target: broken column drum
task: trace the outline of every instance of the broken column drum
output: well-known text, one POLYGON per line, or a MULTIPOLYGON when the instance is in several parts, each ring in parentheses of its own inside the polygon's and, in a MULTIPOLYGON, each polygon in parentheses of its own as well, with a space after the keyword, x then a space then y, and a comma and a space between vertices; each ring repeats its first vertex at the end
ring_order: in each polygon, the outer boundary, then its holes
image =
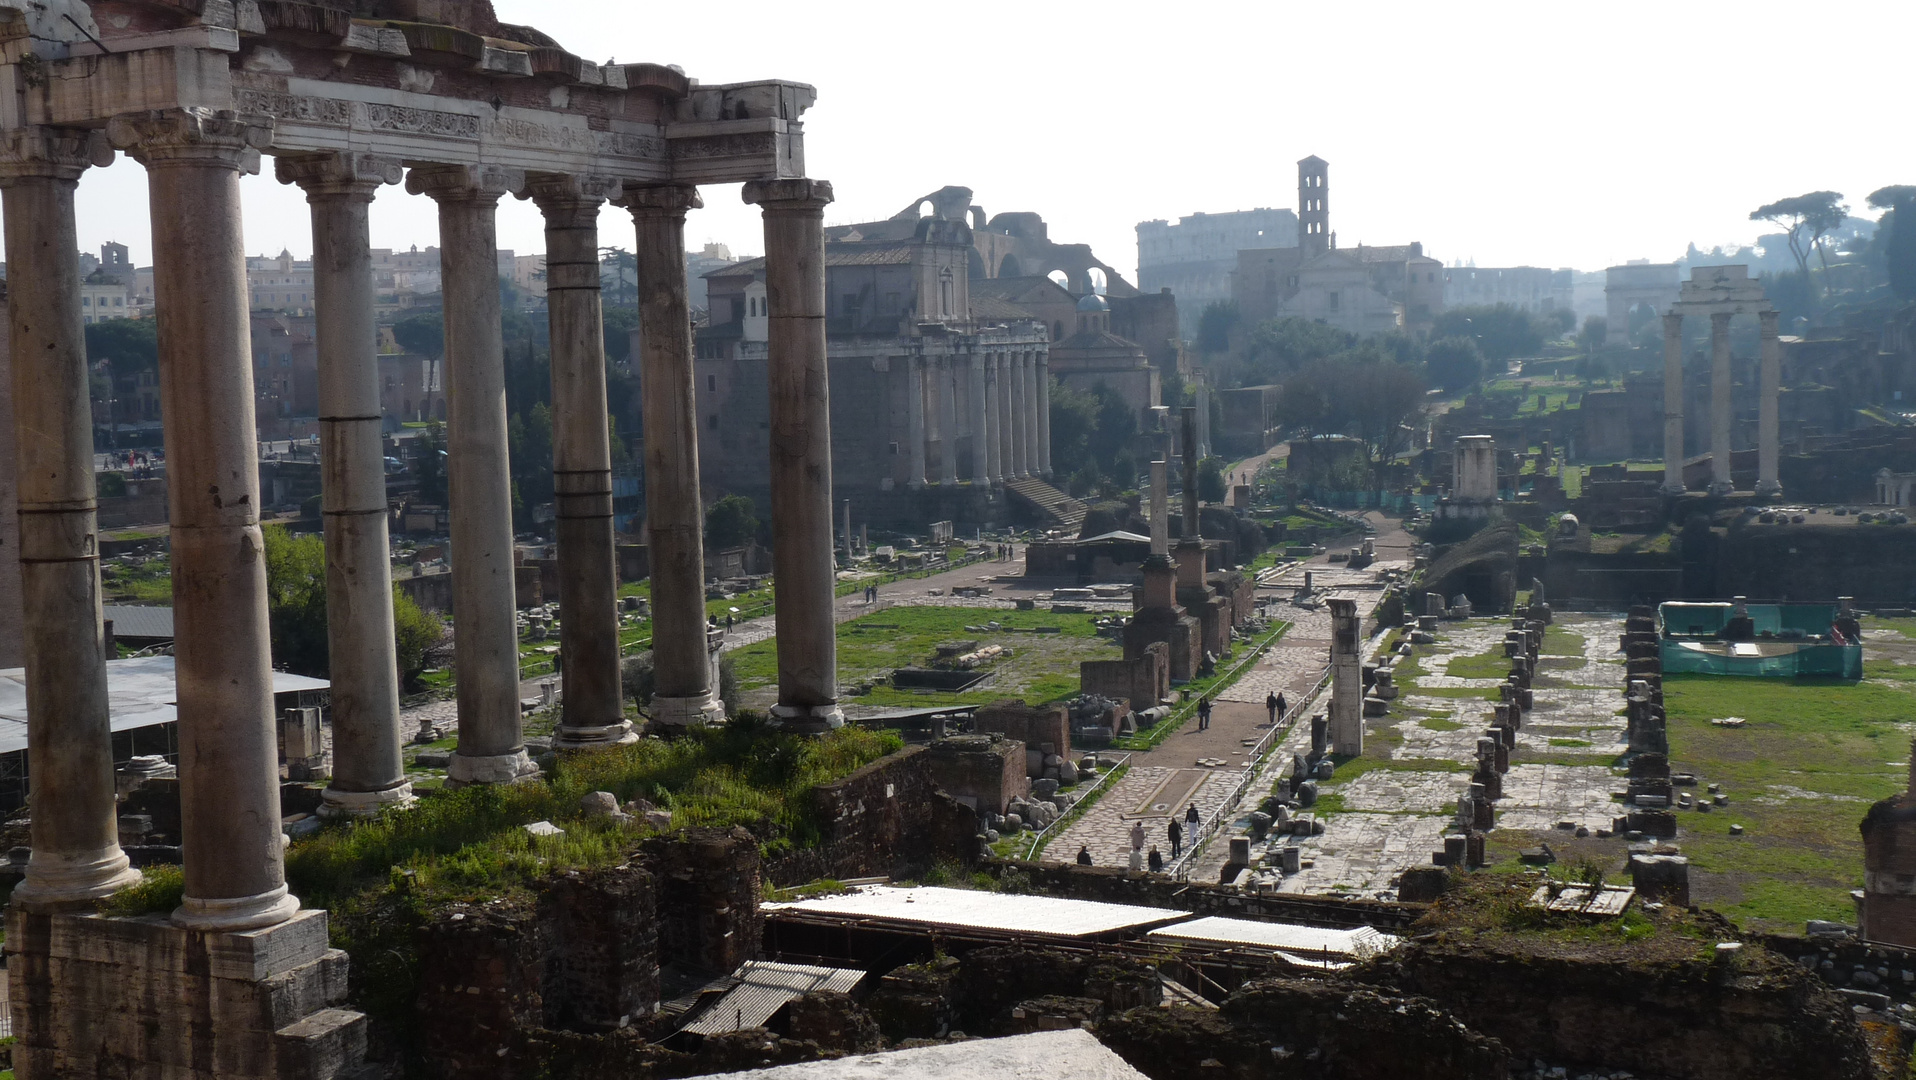
POLYGON ((4 189, 6 259, 13 266, 34 271, 13 274, 8 295, 13 363, 10 392, 16 417, 34 418, 12 431, 18 463, 19 559, 24 612, 34 616, 24 624, 32 851, 24 880, 13 892, 14 904, 41 907, 95 899, 139 880, 118 844, 100 592, 91 418, 78 267, 74 195, 80 175, 93 161, 111 162, 112 150, 98 134, 30 129, 10 133, 0 153, 0 189, 4 189))
POLYGON ((835 569, 832 556, 830 415, 825 326, 823 210, 832 200, 831 185, 823 181, 795 179, 747 183, 743 199, 763 207, 769 311, 768 356, 771 450, 772 521, 780 542, 774 548, 775 616, 780 691, 772 716, 793 730, 825 730, 843 726, 843 715, 837 704, 834 599, 835 569))
MULTIPOLYGON (((684 266, 684 221, 686 212, 701 205, 695 189, 683 187, 631 188, 626 202, 637 224, 641 321, 647 328, 641 356, 645 399, 648 531, 651 539, 656 696, 652 716, 661 725, 677 728, 721 720, 724 712, 715 695, 707 643, 696 403, 690 315, 684 266)), ((825 560, 831 561, 828 503, 825 560)))
POLYGON ((448 779, 453 785, 514 782, 538 775, 524 748, 520 708, 515 576, 500 296, 497 279, 496 204, 502 196, 525 186, 522 171, 485 166, 447 165, 413 169, 406 180, 409 192, 430 195, 439 206, 447 379, 451 567, 456 641, 455 660, 459 740, 448 764, 448 779))

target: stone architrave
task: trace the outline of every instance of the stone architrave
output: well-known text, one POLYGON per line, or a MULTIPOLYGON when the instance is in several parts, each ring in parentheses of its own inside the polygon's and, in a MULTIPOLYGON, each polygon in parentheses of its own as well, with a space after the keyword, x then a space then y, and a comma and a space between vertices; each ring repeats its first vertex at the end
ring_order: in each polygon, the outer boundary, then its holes
POLYGON ((1683 315, 1678 312, 1663 315, 1664 371, 1664 452, 1665 478, 1660 491, 1665 495, 1681 495, 1687 490, 1682 473, 1685 456, 1684 435, 1684 383, 1682 371, 1683 348, 1682 335, 1683 315))
POLYGON ((378 189, 403 178, 401 162, 362 153, 281 157, 275 162, 278 180, 304 188, 312 214, 319 403, 333 743, 332 777, 321 798, 324 813, 374 815, 385 807, 414 801, 403 767, 377 353, 369 209, 378 189))
POLYGON ((8 284, 10 354, 20 357, 5 388, 13 414, 32 421, 9 426, 10 452, 17 463, 18 567, 23 610, 34 614, 22 629, 26 677, 29 775, 34 779, 30 857, 23 882, 13 891, 14 904, 38 910, 97 899, 139 880, 118 843, 99 575, 92 431, 74 208, 76 184, 88 165, 112 163, 112 150, 98 134, 37 128, 8 132, 0 147, 7 261, 17 269, 8 284))
POLYGON ((695 188, 679 186, 628 187, 625 202, 636 223, 641 325, 647 327, 642 346, 647 484, 647 524, 653 553, 651 567, 656 689, 652 718, 661 726, 674 730, 723 720, 723 708, 715 696, 707 645, 697 417, 690 310, 684 266, 684 224, 687 211, 703 206, 695 188))
POLYGON ((238 177, 258 170, 260 149, 272 139, 270 124, 202 109, 178 109, 114 117, 108 136, 148 169, 155 262, 155 301, 159 311, 159 371, 169 471, 184 895, 173 921, 194 930, 258 930, 290 919, 299 909, 285 882, 271 675, 264 543, 257 514, 260 502, 247 282, 238 177))
POLYGON ((523 172, 487 166, 438 165, 410 170, 407 191, 430 196, 439 206, 448 386, 448 467, 459 744, 448 763, 448 780, 455 785, 517 782, 539 773, 524 749, 520 708, 515 572, 495 216, 498 199, 525 186, 523 172))
POLYGON ((825 326, 823 210, 832 200, 831 184, 810 178, 747 182, 742 198, 763 209, 769 318, 768 369, 771 446, 772 520, 779 542, 774 549, 775 613, 780 692, 773 716, 789 730, 826 730, 844 725, 837 702, 829 386, 825 326))
MULTIPOLYGON (((619 183, 600 177, 540 173, 529 175, 522 196, 537 204, 545 221, 548 320, 551 356, 554 504, 559 579, 561 668, 564 682, 560 721, 554 736, 554 749, 572 750, 622 744, 637 738, 625 716, 619 669, 617 574, 599 263, 599 216, 602 202, 620 193, 619 183)), ((657 544, 650 549, 654 568, 660 561, 657 544)))

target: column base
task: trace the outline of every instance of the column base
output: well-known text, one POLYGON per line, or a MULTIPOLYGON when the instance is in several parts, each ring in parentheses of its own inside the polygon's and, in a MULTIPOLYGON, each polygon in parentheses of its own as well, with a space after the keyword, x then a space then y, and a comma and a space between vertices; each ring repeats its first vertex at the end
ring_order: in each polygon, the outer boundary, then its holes
POLYGON ((1769 499, 1781 498, 1783 494, 1783 488, 1778 480, 1762 480, 1757 483, 1755 490, 1755 495, 1760 498, 1769 499))
POLYGON ((294 917, 300 911, 298 899, 290 894, 288 887, 283 884, 272 890, 251 896, 235 898, 198 898, 186 895, 181 906, 171 914, 171 923, 188 930, 233 932, 259 930, 279 925, 294 917))
POLYGON ((1726 496, 1734 493, 1734 485, 1731 481, 1718 480, 1711 483, 1708 490, 1709 494, 1713 496, 1726 496))
POLYGON ((451 755, 448 765, 447 788, 457 788, 473 784, 497 784, 525 782, 539 778, 540 771, 522 746, 507 754, 486 756, 466 755, 456 751, 451 755))
POLYGON ((723 705, 711 691, 702 694, 682 697, 654 696, 651 703, 652 723, 659 727, 677 729, 723 723, 725 718, 723 705))
POLYGON ((908 490, 915 491, 922 490, 926 485, 924 480, 908 480, 906 486, 908 490))
POLYGON ((553 748, 558 751, 572 751, 604 748, 637 742, 639 737, 629 721, 620 720, 616 724, 593 726, 561 724, 554 733, 553 748))
POLYGON ((323 818, 346 817, 374 817, 388 808, 408 808, 417 802, 410 782, 403 781, 393 787, 377 791, 355 791, 339 789, 329 785, 322 793, 322 801, 317 813, 323 818))
POLYGON ((818 706, 798 706, 782 704, 774 705, 771 710, 772 719, 783 730, 796 733, 822 733, 844 727, 845 719, 841 709, 835 703, 818 706))
POLYGON ((1667 481, 1659 487, 1659 494, 1670 496, 1680 496, 1687 493, 1687 487, 1680 482, 1674 481, 1667 481))
POLYGON ((52 912, 85 906, 142 880, 142 873, 130 867, 129 860, 119 846, 115 845, 94 851, 65 856, 35 851, 31 856, 24 880, 12 893, 14 903, 28 910, 39 912, 52 912))

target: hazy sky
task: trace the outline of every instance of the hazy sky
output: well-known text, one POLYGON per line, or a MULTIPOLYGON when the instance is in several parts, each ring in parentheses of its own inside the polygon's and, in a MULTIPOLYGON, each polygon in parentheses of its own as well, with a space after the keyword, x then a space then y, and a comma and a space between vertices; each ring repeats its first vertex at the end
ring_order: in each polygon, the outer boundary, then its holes
MULTIPOLYGON (((1341 246, 1419 241, 1437 259, 1589 269, 1757 236, 1747 212, 1772 198, 1830 187, 1861 211, 1869 190, 1916 180, 1906 127, 1907 44, 1916 33, 1916 5, 1904 0, 1724 4, 1699 2, 1417 3, 1004 3, 641 3, 636 0, 494 0, 501 19, 535 25, 588 59, 674 63, 705 83, 780 77, 815 84, 820 99, 806 117, 808 171, 835 184, 831 223, 883 218, 947 183, 970 187, 986 211, 1033 210, 1047 218, 1053 240, 1090 243, 1103 260, 1132 276, 1136 221, 1295 203, 1295 160, 1314 153, 1331 162, 1330 216, 1341 246)), ((83 248, 114 238, 151 262, 144 173, 126 158, 82 181, 78 224, 83 248)), ((308 212, 298 192, 272 181, 270 166, 245 182, 247 248, 256 253, 311 252, 308 212)), ((732 186, 703 189, 707 206, 688 223, 688 243, 727 242, 739 255, 762 250, 757 217, 732 186)), ((433 204, 388 187, 374 206, 376 246, 436 244, 433 204)), ((509 198, 500 209, 500 245, 526 252, 543 248, 537 211, 509 198)), ((630 219, 607 213, 601 242, 630 246, 630 219)))

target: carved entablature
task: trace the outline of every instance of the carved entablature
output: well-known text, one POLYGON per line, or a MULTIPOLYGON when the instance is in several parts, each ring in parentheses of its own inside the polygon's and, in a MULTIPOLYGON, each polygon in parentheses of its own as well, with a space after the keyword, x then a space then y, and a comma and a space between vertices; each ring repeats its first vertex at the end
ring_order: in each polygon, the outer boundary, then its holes
POLYGON ((100 129, 115 115, 191 107, 272 119, 274 137, 267 154, 366 153, 417 165, 456 164, 593 175, 629 182, 698 184, 780 179, 804 175, 802 115, 816 96, 807 84, 774 81, 702 87, 675 68, 644 63, 596 65, 568 52, 535 29, 497 22, 488 0, 380 0, 370 5, 337 0, 0 0, 0 131, 36 125, 100 129))

